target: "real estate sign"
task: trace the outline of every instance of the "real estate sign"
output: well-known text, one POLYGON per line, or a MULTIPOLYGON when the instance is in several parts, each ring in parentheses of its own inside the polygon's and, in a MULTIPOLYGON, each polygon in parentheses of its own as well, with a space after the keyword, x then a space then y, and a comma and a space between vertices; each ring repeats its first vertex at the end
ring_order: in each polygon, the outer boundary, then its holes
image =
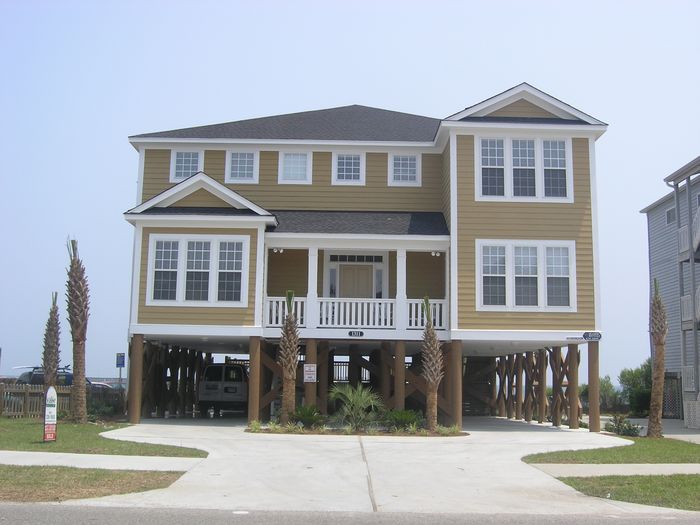
POLYGON ((57 402, 58 400, 56 391, 54 387, 49 387, 46 393, 45 400, 44 432, 44 442, 52 441, 56 441, 57 411, 57 402))

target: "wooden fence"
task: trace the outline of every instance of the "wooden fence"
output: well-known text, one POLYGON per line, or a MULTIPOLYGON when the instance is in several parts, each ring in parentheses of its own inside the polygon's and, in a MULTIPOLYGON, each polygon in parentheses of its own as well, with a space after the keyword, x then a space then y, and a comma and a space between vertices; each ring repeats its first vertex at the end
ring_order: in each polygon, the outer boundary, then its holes
MULTIPOLYGON (((42 418, 44 413, 44 385, 20 385, 0 384, 0 416, 30 418, 42 418)), ((121 406, 121 395, 120 391, 95 392, 87 390, 88 405, 96 402, 117 407, 121 406)), ((70 402, 71 386, 57 386, 58 403, 57 414, 70 414, 70 402)))

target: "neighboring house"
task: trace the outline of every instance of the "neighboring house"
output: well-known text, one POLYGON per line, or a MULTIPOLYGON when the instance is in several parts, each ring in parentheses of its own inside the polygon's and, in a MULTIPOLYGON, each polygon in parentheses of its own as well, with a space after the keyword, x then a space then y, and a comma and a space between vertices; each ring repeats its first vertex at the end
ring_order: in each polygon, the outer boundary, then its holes
MULTIPOLYGON (((369 369, 388 405, 402 409, 405 399, 425 391, 417 371, 405 366, 409 354, 417 364, 425 318, 420 302, 429 295, 434 324, 447 349, 447 370, 439 405, 445 421, 460 422, 465 404, 483 402, 492 412, 520 414, 523 403, 546 402, 544 384, 532 375, 552 361, 556 387, 571 386, 559 406, 577 398, 578 344, 589 343, 591 402, 596 406, 599 315, 595 188, 595 142, 608 125, 525 83, 443 119, 438 119, 356 105, 132 136, 128 139, 139 153, 138 204, 124 215, 135 228, 130 328, 133 419, 142 403, 155 404, 152 384, 141 400, 141 372, 144 341, 155 351, 189 348, 200 362, 202 353, 250 353, 249 417, 256 420, 277 394, 269 380, 275 371, 274 352, 285 310, 284 291, 293 289, 306 363, 318 365, 318 385, 306 386, 306 402, 325 408, 329 367, 334 355, 350 356, 350 382, 358 378, 357 367, 369 369), (568 358, 561 358, 562 347, 568 347, 568 358)), ((154 367, 146 352, 146 367, 154 367)))
MULTIPOLYGON (((700 216, 697 211, 700 206, 700 178, 692 178, 700 173, 700 156, 664 179, 673 191, 642 210, 647 215, 649 248, 650 290, 652 290, 654 278, 658 282, 660 293, 667 310, 669 328, 666 345, 665 364, 667 375, 664 412, 679 418, 682 412, 686 426, 700 429, 700 404, 698 396, 700 386, 696 378, 700 377, 698 353, 700 345, 698 339, 698 320, 700 316, 700 268, 695 264, 689 264, 691 260, 689 246, 693 245, 694 261, 700 263, 700 216)), ((653 356, 653 344, 651 350, 653 356)))

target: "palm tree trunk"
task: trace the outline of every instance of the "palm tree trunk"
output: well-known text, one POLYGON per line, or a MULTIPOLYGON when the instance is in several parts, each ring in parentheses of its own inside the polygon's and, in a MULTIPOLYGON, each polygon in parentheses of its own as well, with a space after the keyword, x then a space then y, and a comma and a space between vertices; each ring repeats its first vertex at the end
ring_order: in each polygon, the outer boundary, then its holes
POLYGON ((664 384, 665 362, 665 344, 660 344, 656 343, 654 347, 654 352, 651 395, 647 437, 658 438, 662 438, 662 421, 664 384))
POLYGON ((426 408, 426 415, 428 430, 435 433, 437 426, 437 385, 427 385, 426 408))
POLYGON ((73 381, 71 389, 71 411, 76 422, 83 423, 87 422, 86 391, 85 364, 85 342, 74 342, 73 349, 73 381))
POLYGON ((294 412, 295 408, 295 378, 289 377, 285 375, 283 379, 282 405, 281 409, 280 420, 280 424, 288 424, 290 417, 294 412))

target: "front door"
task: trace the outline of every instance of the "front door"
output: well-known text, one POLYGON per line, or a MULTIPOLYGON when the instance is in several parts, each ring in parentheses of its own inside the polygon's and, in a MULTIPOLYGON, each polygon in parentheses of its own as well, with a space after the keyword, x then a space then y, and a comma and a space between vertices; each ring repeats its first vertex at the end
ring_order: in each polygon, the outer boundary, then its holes
POLYGON ((373 265, 360 265, 340 264, 340 276, 339 297, 344 298, 374 298, 373 287, 373 265))

